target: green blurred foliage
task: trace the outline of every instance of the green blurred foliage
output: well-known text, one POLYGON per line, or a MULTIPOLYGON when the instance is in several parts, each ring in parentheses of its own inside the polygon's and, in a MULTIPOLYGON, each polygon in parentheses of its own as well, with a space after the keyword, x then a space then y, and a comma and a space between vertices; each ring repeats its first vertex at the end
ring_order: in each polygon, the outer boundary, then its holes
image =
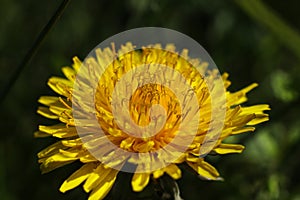
MULTIPOLYGON (((253 82, 258 82, 261 86, 249 94, 249 101, 245 104, 267 103, 271 105, 270 121, 258 126, 254 133, 246 133, 231 140, 247 145, 245 152, 240 155, 212 156, 207 157, 219 170, 226 181, 220 182, 202 181, 190 172, 184 170, 183 177, 178 182, 182 197, 187 200, 206 199, 219 199, 296 200, 300 199, 300 149, 299 145, 300 139, 300 106, 299 102, 300 58, 299 33, 300 27, 298 1, 292 0, 285 2, 277 0, 255 1, 179 0, 131 0, 125 1, 109 0, 72 1, 60 20, 48 35, 41 47, 29 65, 25 67, 1 106, 0 175, 0 200, 29 199, 85 199, 87 196, 80 187, 66 194, 61 194, 58 189, 63 180, 79 167, 81 163, 75 163, 45 175, 40 174, 36 153, 54 141, 50 139, 33 139, 33 133, 39 124, 53 124, 51 120, 44 119, 34 113, 38 106, 37 100, 40 95, 54 95, 46 85, 47 79, 53 75, 61 75, 60 67, 71 64, 71 58, 77 54, 82 59, 97 44, 112 35, 135 27, 152 26, 159 26, 174 29, 190 36, 200 43, 211 55, 221 72, 229 72, 232 82, 231 91, 239 89, 253 82)), ((10 0, 2 0, 0 8, 0 91, 4 88, 5 84, 59 4, 60 0, 44 1, 28 0, 24 1, 10 0)), ((124 176, 113 190, 115 193, 129 189, 129 179, 124 176)), ((129 194, 134 198, 144 198, 143 195, 129 194)), ((155 186, 151 185, 145 190, 148 191, 155 186)))

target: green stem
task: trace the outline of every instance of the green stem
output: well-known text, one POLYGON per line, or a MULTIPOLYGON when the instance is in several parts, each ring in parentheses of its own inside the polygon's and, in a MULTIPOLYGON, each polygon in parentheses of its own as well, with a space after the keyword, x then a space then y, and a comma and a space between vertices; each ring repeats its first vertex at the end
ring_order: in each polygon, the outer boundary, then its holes
POLYGON ((292 28, 272 10, 260 0, 235 0, 235 1, 248 15, 262 24, 271 30, 277 37, 281 42, 284 45, 288 48, 295 53, 295 54, 300 60, 300 36, 297 31, 292 28))
POLYGON ((7 96, 13 86, 16 82, 23 69, 27 66, 41 45, 47 35, 62 15, 70 1, 71 0, 63 0, 62 2, 49 21, 46 25, 42 30, 35 41, 32 46, 27 53, 20 64, 19 64, 17 68, 9 79, 0 96, 0 104, 2 103, 7 96))

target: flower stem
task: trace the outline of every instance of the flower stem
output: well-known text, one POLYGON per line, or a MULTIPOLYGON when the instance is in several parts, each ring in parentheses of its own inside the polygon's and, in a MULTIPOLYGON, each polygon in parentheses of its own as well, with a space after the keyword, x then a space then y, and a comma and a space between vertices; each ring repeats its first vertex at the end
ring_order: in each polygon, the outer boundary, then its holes
POLYGON ((7 96, 13 86, 16 82, 23 69, 27 66, 36 53, 39 48, 46 37, 47 35, 62 15, 70 1, 71 0, 63 0, 62 2, 53 15, 46 25, 44 27, 31 47, 17 68, 9 79, 0 95, 0 104, 2 103, 7 96))
POLYGON ((235 0, 236 4, 244 10, 248 15, 262 24, 272 31, 273 33, 279 40, 284 45, 288 48, 300 59, 300 37, 299 33, 295 30, 281 18, 270 8, 260 0, 235 0))

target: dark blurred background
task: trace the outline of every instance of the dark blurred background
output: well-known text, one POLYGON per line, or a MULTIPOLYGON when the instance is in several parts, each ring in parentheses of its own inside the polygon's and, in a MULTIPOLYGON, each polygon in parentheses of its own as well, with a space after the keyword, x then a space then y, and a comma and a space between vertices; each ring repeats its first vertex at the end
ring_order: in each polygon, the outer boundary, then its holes
MULTIPOLYGON (((228 72, 232 81, 231 91, 237 90, 253 82, 258 82, 261 86, 250 93, 248 105, 259 103, 267 103, 271 105, 270 121, 257 126, 257 131, 232 138, 231 141, 246 145, 245 153, 239 155, 213 156, 206 158, 218 169, 225 180, 224 182, 212 182, 200 180, 192 174, 184 171, 183 178, 178 181, 182 197, 187 200, 206 199, 220 199, 225 200, 246 199, 271 200, 275 199, 292 200, 300 199, 300 123, 299 115, 300 109, 299 99, 300 89, 300 36, 297 32, 300 28, 299 0, 284 1, 278 0, 253 1, 245 0, 230 1, 210 0, 129 0, 125 1, 109 0, 91 0, 87 1, 73 0, 66 9, 64 14, 49 33, 31 61, 23 70, 1 105, 0 121, 1 125, 0 156, 0 200, 30 199, 35 200, 72 199, 84 199, 88 197, 80 187, 65 194, 58 192, 59 185, 81 164, 75 163, 41 176, 36 156, 37 152, 49 145, 54 140, 33 138, 33 133, 39 124, 53 124, 53 121, 47 120, 36 114, 38 96, 55 94, 46 86, 47 79, 53 75, 62 75, 60 67, 71 64, 71 58, 76 55, 82 58, 100 42, 113 35, 132 28, 147 26, 157 26, 173 29, 188 35, 200 43, 211 55, 221 72, 228 72)), ((4 90, 8 81, 41 31, 60 4, 60 0, 45 1, 29 0, 0 0, 0 91, 4 90)), ((124 186, 129 185, 129 180, 122 182, 124 186)))

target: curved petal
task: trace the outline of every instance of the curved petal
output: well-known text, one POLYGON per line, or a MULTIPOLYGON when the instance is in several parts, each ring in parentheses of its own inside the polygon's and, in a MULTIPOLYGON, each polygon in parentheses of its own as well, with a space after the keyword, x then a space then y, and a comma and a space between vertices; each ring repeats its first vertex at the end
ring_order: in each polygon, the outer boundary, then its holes
POLYGON ((214 151, 219 154, 237 153, 241 153, 244 149, 245 147, 243 145, 235 144, 220 144, 218 147, 214 148, 214 151))
POLYGON ((132 186, 133 191, 138 192, 142 191, 147 185, 149 182, 150 178, 150 174, 146 173, 135 173, 132 178, 131 184, 132 186))
POLYGON ((61 186, 59 190, 64 193, 65 192, 76 187, 82 183, 82 182, 86 180, 95 167, 97 165, 94 163, 91 163, 83 165, 80 169, 79 169, 76 171, 66 180, 64 182, 61 186))

